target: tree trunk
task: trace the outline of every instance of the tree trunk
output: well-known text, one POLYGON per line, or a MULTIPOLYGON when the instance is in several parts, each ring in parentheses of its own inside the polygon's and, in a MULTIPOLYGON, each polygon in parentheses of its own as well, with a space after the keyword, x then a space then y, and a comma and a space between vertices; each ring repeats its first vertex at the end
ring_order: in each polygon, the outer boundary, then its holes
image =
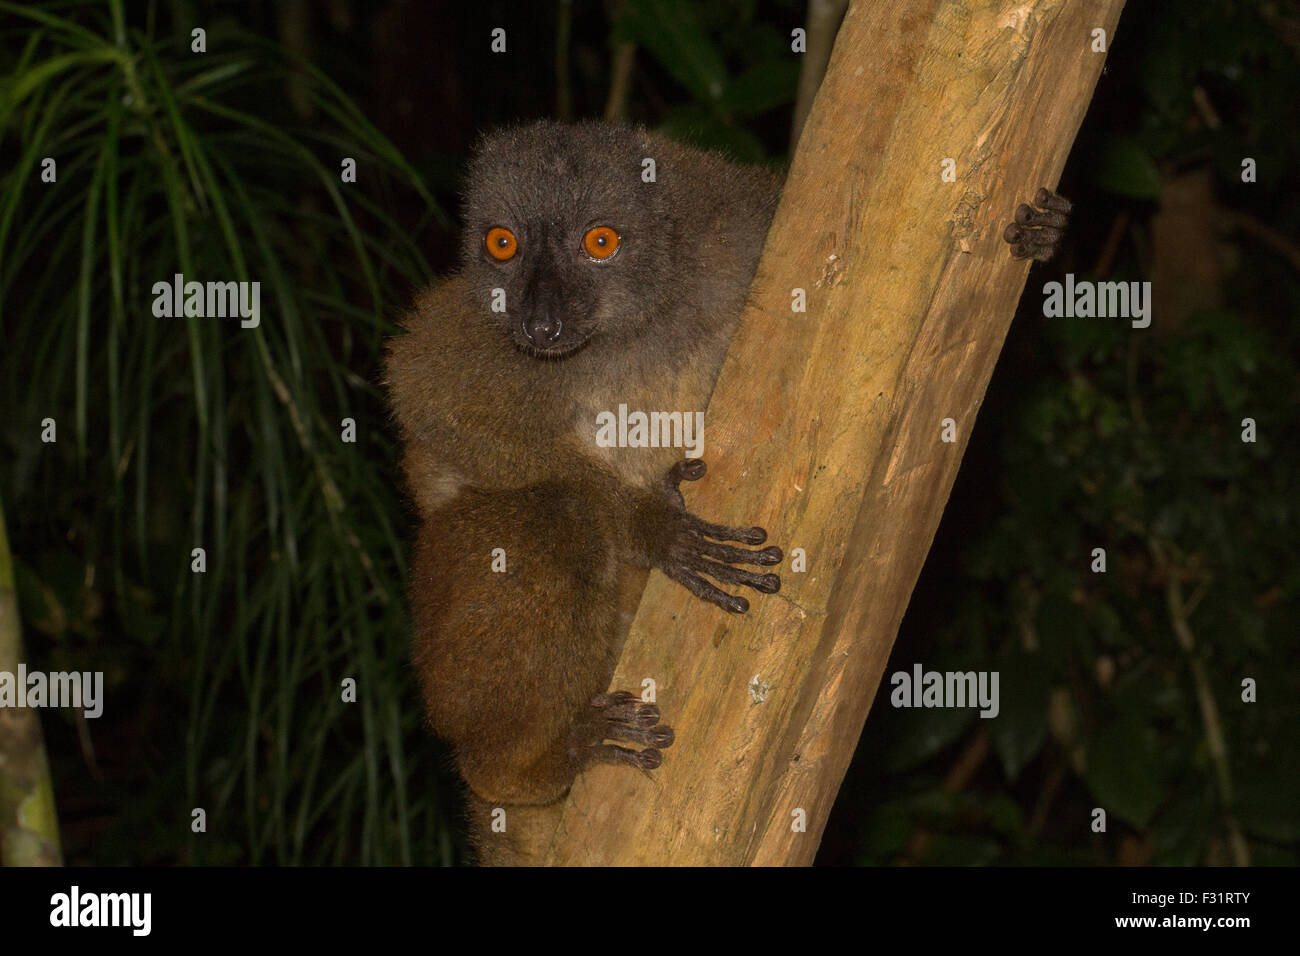
MULTIPOLYGON (((37 712, 31 708, 0 707, 0 866, 33 866, 60 865, 62 861, 52 785, 37 712)), ((12 556, 9 549, 3 510, 0 506, 0 671, 16 676, 23 656, 12 556)))
POLYGON ((638 689, 648 677, 678 738, 653 776, 597 766, 574 786, 549 857, 556 864, 810 864, 937 525, 1029 269, 1011 258, 1001 234, 1018 204, 1056 183, 1104 62, 1091 31, 1101 28, 1110 44, 1123 0, 1069 3, 1060 0, 900 0, 894 3, 855 2, 848 12, 801 140, 745 314, 707 411, 709 475, 686 489, 688 508, 716 522, 763 525, 786 552, 780 595, 753 597, 748 615, 731 617, 659 575, 651 575, 613 685, 638 689), (807 572, 792 571, 793 550, 806 552, 807 572), (792 311, 795 289, 807 295, 807 312, 792 311), (956 182, 942 179, 945 158, 955 161, 956 182), (956 441, 942 441, 943 421, 954 421, 956 441))

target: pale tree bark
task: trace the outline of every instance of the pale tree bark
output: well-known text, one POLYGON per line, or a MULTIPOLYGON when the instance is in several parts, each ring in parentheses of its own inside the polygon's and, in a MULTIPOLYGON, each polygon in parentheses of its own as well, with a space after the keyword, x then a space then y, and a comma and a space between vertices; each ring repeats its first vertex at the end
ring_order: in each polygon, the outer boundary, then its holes
POLYGON ((806 52, 802 60, 792 120, 791 150, 796 146, 810 110, 825 73, 840 24, 848 5, 848 0, 809 0, 806 24, 806 52))
POLYGON ((745 314, 707 411, 706 479, 685 488, 689 509, 721 523, 763 525, 787 553, 779 596, 755 596, 746 617, 729 616, 656 573, 645 592, 612 686, 637 689, 649 677, 678 740, 652 776, 604 766, 587 771, 574 786, 547 859, 556 864, 810 864, 941 514, 1030 267, 1011 258, 1000 234, 1019 203, 1057 181, 1106 57, 1094 49, 1096 28, 1111 43, 1123 0, 901 0, 893 3, 855 2, 848 12, 801 140, 745 314), (807 572, 790 571, 795 548, 807 553, 807 572), (807 295, 807 313, 791 311, 797 288, 807 295), (942 422, 953 419, 957 441, 941 441, 942 422), (941 178, 946 157, 955 161, 956 182, 941 178))
MULTIPOLYGON (((11 866, 61 865, 61 856, 52 785, 37 712, 29 708, 0 707, 0 865, 11 866)), ((5 529, 3 508, 0 508, 0 672, 16 675, 23 656, 12 559, 5 529)))

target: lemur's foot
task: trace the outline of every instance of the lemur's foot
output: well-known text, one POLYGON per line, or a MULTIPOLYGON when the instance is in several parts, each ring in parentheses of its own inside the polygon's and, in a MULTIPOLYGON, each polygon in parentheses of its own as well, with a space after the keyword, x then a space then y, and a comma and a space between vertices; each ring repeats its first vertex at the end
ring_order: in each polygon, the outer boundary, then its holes
POLYGON ((684 586, 698 597, 733 613, 743 613, 750 608, 746 598, 728 594, 699 576, 703 573, 722 583, 744 585, 764 593, 776 593, 781 581, 776 574, 759 574, 731 566, 737 564, 768 566, 778 564, 783 559, 782 549, 772 546, 755 551, 718 543, 726 540, 758 546, 766 540, 766 531, 760 527, 736 528, 703 521, 687 511, 679 487, 681 481, 696 481, 706 473, 706 465, 701 459, 686 459, 673 466, 664 482, 665 493, 674 507, 670 519, 671 523, 658 565, 666 575, 684 586))
POLYGON ((585 744, 593 761, 629 765, 642 770, 656 769, 662 761, 662 750, 671 746, 675 738, 672 728, 660 723, 660 711, 656 704, 644 702, 630 692, 619 691, 596 695, 590 702, 591 712, 580 724, 584 726, 585 744), (606 743, 605 740, 617 740, 641 745, 644 749, 636 750, 606 743))
POLYGON ((1035 208, 1023 203, 1015 211, 1015 221, 1005 228, 1003 238, 1010 244, 1012 257, 1019 259, 1031 258, 1040 261, 1048 261, 1055 255, 1068 222, 1073 203, 1041 187, 1033 198, 1035 208))

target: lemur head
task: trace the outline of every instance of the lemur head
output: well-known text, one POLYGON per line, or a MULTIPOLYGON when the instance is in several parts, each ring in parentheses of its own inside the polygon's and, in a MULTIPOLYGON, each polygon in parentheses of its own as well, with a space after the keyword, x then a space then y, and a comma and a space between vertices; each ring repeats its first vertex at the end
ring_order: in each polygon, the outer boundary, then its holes
POLYGON ((653 326, 657 310, 669 308, 675 273, 676 223, 659 184, 643 176, 644 161, 655 156, 659 138, 637 128, 600 123, 569 125, 545 121, 501 130, 484 137, 471 160, 466 191, 463 269, 487 318, 497 321, 520 349, 540 359, 562 359, 600 341, 616 345, 653 326))

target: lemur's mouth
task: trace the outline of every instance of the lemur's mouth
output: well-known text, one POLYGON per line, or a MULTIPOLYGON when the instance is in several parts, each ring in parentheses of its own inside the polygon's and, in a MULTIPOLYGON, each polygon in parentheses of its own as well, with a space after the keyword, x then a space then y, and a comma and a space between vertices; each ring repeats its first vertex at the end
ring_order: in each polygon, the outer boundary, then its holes
POLYGON ((585 347, 593 338, 595 329, 580 336, 563 336, 563 332, 555 341, 539 344, 528 336, 527 331, 521 326, 512 337, 517 347, 526 354, 542 360, 558 360, 572 356, 585 347))

